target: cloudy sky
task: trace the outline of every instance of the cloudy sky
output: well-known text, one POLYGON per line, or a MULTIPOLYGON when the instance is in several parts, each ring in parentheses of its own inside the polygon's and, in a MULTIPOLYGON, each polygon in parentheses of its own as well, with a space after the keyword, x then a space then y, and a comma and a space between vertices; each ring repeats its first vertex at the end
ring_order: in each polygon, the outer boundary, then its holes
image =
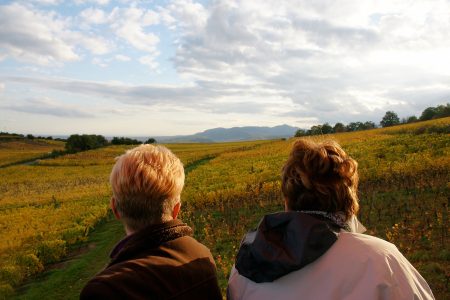
POLYGON ((306 128, 323 122, 380 121, 386 110, 394 110, 402 117, 417 115, 427 107, 450 102, 450 1, 423 0, 379 1, 344 0, 340 1, 312 0, 307 1, 279 0, 270 1, 230 0, 204 1, 176 0, 172 1, 52 0, 0 1, 0 131, 53 135, 79 133, 92 133, 110 135, 147 136, 189 134, 211 128, 254 125, 271 126, 286 124, 306 128))

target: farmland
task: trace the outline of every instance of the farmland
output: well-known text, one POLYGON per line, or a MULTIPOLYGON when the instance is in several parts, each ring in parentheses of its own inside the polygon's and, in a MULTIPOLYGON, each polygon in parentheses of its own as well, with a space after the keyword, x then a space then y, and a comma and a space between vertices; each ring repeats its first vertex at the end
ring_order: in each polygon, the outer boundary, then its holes
MULTIPOLYGON (((333 139, 339 142, 350 155, 358 161, 361 181, 359 193, 361 208, 359 217, 368 229, 368 233, 389 240, 399 248, 428 281, 438 300, 449 294, 450 259, 448 218, 450 187, 450 117, 431 121, 360 132, 346 133, 308 138, 317 139, 333 139)), ((108 203, 111 192, 107 180, 115 158, 131 146, 111 146, 104 148, 43 160, 34 165, 15 165, 0 169, 0 224, 2 239, 0 246, 0 295, 12 295, 15 288, 25 280, 43 271, 45 267, 59 261, 85 242, 99 223, 108 218, 108 203)), ((184 162, 187 174, 185 188, 182 195, 183 207, 181 218, 194 228, 196 238, 211 248, 217 264, 221 286, 225 288, 228 275, 241 238, 246 231, 255 226, 265 213, 283 209, 279 177, 281 166, 286 159, 293 140, 282 140, 205 144, 177 144, 167 145, 184 162)), ((3 147, 10 152, 1 152, 0 164, 4 165, 24 159, 21 153, 27 153, 26 158, 39 157, 40 153, 32 154, 22 145, 4 143, 3 147)), ((61 145, 48 144, 49 148, 61 149, 61 145)))

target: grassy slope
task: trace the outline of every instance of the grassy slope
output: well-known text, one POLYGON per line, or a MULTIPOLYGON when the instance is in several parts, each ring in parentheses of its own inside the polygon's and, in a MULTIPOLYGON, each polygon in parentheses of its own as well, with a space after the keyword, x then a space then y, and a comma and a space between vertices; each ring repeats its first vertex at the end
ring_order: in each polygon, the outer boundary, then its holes
MULTIPOLYGON (((23 288, 16 299, 39 299, 44 297, 50 299, 77 299, 80 291, 83 286, 87 281, 91 277, 105 265, 108 259, 108 255, 115 242, 117 242, 123 234, 123 230, 121 224, 112 220, 109 220, 97 227, 95 231, 90 235, 89 244, 95 244, 95 248, 66 264, 63 269, 57 270, 52 270, 47 272, 23 288)), ((212 251, 221 254, 224 260, 226 256, 233 256, 236 249, 228 247, 228 243, 222 243, 216 238, 211 243, 215 247, 211 247, 212 251), (229 251, 223 251, 225 247, 229 251)), ((223 274, 227 274, 230 265, 224 263, 222 264, 215 258, 219 268, 224 268, 223 274)), ((192 165, 193 169, 209 162, 209 158, 198 161, 192 165)), ((246 229, 253 227, 249 224, 243 224, 242 219, 237 221, 241 230, 243 226, 246 229)), ((242 236, 242 233, 227 232, 232 235, 242 236)), ((389 131, 394 131, 404 127, 392 127, 389 131)), ((197 229, 205 227, 205 224, 198 224, 197 229)), ((222 284, 226 283, 226 275, 222 280, 222 284)), ((261 211, 251 212, 257 216, 261 211)), ((243 220, 248 220, 250 216, 246 216, 243 220)), ((205 223, 212 222, 208 218, 205 223)), ((196 230, 196 232, 201 234, 201 230, 196 230)), ((186 172, 193 170, 187 168, 186 172)), ((198 220, 198 215, 193 220, 198 220)), ((211 236, 217 237, 213 233, 211 236)), ((202 236, 197 236, 202 240, 202 236)), ((269 211, 273 211, 272 207, 269 211)), ((233 210, 233 216, 235 215, 233 210)))
MULTIPOLYGON (((123 225, 111 216, 106 220, 99 225, 95 229, 89 236, 88 242, 84 245, 85 250, 74 258, 63 263, 57 268, 51 269, 41 274, 18 290, 16 296, 12 299, 79 299, 79 295, 82 289, 89 279, 93 277, 98 272, 103 269, 109 260, 109 254, 114 246, 124 235, 123 225)), ((207 163, 213 157, 208 157, 189 164, 185 170, 186 175, 192 170, 203 164, 207 163)))
POLYGON ((86 252, 68 261, 62 263, 62 266, 47 271, 37 277, 21 288, 13 299, 79 299, 79 293, 88 280, 92 277, 106 265, 109 260, 109 254, 115 243, 124 236, 124 232, 122 224, 111 217, 109 217, 90 234, 89 239, 85 247, 86 252))

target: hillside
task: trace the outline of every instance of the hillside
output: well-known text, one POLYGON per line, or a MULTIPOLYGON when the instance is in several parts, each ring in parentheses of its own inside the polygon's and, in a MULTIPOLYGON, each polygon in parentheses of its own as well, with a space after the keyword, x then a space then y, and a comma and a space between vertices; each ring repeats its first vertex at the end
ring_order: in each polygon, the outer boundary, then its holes
POLYGON ((255 126, 209 129, 202 132, 191 135, 177 136, 155 137, 158 142, 170 143, 193 142, 205 143, 216 142, 244 141, 257 140, 262 140, 282 138, 288 138, 293 136, 298 128, 287 125, 280 125, 273 127, 261 127, 255 126))
MULTIPOLYGON (((30 284, 19 293, 20 298, 55 298, 76 299, 84 282, 98 271, 99 266, 87 262, 104 261, 111 247, 102 245, 97 239, 101 236, 110 246, 122 236, 120 231, 109 232, 110 226, 98 226, 103 222, 111 222, 120 228, 120 223, 108 219, 108 205, 110 194, 108 175, 116 156, 132 146, 111 146, 104 148, 63 156, 31 166, 12 166, 0 169, 0 224, 3 241, 0 246, 0 295, 11 295, 24 280, 42 272, 44 268, 59 262, 81 246, 87 252, 76 259, 81 263, 72 267, 72 262, 66 262, 58 272, 49 271, 43 279, 30 284)), ((394 127, 322 136, 307 137, 313 139, 335 139, 359 162, 360 180, 359 195, 361 207, 359 217, 370 234, 393 242, 429 282, 437 299, 444 299, 448 292, 448 284, 450 269, 450 234, 448 224, 448 205, 450 165, 450 118, 446 118, 394 127)), ((210 248, 216 261, 221 285, 223 290, 241 238, 245 232, 257 224, 262 215, 283 209, 280 188, 280 169, 286 159, 294 139, 278 140, 268 141, 201 144, 167 144, 169 148, 180 157, 186 167, 186 182, 182 197, 183 205, 181 218, 194 228, 195 237, 210 248)))

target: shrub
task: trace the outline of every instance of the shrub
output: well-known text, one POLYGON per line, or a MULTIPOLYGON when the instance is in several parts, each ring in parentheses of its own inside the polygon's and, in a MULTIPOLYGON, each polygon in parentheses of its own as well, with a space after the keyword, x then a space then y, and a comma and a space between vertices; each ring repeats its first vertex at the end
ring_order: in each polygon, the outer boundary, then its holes
POLYGON ((9 298, 13 295, 14 291, 11 285, 10 284, 6 284, 2 283, 4 284, 0 284, 0 300, 5 299, 11 299, 9 298))
POLYGON ((39 259, 35 254, 25 254, 17 257, 16 262, 17 260, 17 264, 24 270, 22 270, 26 277, 28 277, 43 271, 44 268, 42 263, 39 259))
POLYGON ((11 285, 11 286, 15 286, 19 284, 22 279, 21 276, 20 271, 17 266, 10 265, 6 265, 1 267, 0 268, 0 282, 5 282, 11 285))
POLYGON ((57 240, 45 241, 41 242, 37 247, 37 255, 41 261, 45 264, 57 262, 64 256, 66 255, 66 242, 62 240, 58 239, 57 240))

